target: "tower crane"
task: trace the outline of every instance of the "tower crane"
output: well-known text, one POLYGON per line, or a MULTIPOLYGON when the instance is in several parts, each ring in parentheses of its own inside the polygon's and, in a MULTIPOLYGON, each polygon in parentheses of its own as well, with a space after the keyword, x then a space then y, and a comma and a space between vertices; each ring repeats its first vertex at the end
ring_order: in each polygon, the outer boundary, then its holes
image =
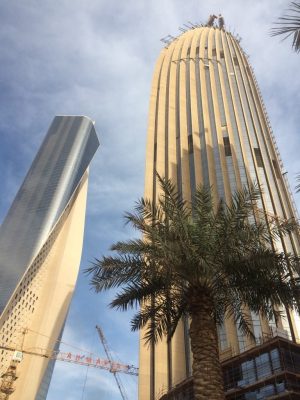
POLYGON ((113 373, 114 377, 120 392, 121 396, 123 400, 128 400, 125 390, 119 377, 117 373, 121 371, 115 369, 114 365, 115 363, 113 362, 111 352, 105 337, 103 331, 100 326, 96 325, 96 329, 105 351, 108 360, 109 360, 111 368, 109 372, 113 373))
POLYGON ((93 356, 91 354, 82 354, 69 352, 53 351, 48 351, 44 349, 27 350, 23 349, 23 345, 18 348, 6 345, 0 345, 0 349, 12 352, 12 360, 6 372, 0 376, 2 378, 2 382, 0 386, 0 400, 8 400, 10 395, 13 393, 14 389, 13 385, 15 380, 17 379, 17 366, 22 360, 24 355, 37 356, 58 361, 62 361, 106 370, 114 374, 117 383, 123 400, 128 400, 121 382, 119 378, 116 374, 121 372, 129 375, 138 376, 138 368, 132 365, 128 365, 113 361, 108 347, 103 335, 105 345, 104 346, 108 359, 105 359, 93 356))

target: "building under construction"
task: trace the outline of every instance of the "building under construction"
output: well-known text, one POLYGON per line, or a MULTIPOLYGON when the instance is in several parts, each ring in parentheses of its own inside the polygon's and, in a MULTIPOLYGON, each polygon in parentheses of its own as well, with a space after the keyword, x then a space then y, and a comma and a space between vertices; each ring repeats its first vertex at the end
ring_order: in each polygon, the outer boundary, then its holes
POLYGON ((48 361, 60 361, 108 371, 113 374, 121 396, 123 400, 129 400, 126 391, 118 374, 121 373, 133 376, 138 376, 138 370, 135 366, 114 361, 108 343, 100 326, 95 326, 107 357, 106 359, 101 358, 91 353, 78 353, 78 347, 76 352, 45 349, 29 349, 24 347, 25 336, 30 333, 31 330, 27 328, 23 330, 23 343, 21 348, 17 349, 14 347, 2 345, 0 343, 0 351, 4 351, 10 354, 10 363, 5 372, 0 375, 1 380, 0 385, 0 400, 8 400, 12 399, 16 390, 16 386, 15 382, 24 372, 23 363, 24 359, 28 362, 29 360, 40 359, 48 361))
MULTIPOLYGON (((261 344, 233 357, 226 358, 226 353, 221 354, 223 371, 226 400, 261 400, 266 399, 273 400, 277 399, 286 400, 300 400, 300 345, 279 336, 274 337, 263 337, 261 344)), ((171 390, 161 396, 159 400, 193 400, 193 379, 190 377, 172 388, 171 390)))

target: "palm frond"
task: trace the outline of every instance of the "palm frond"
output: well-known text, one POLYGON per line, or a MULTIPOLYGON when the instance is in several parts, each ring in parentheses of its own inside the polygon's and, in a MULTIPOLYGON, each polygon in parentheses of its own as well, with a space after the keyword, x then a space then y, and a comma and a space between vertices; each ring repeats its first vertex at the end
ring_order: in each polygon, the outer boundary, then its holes
MULTIPOLYGON (((182 194, 178 191, 174 183, 169 179, 163 178, 157 173, 156 173, 160 186, 162 193, 159 199, 159 203, 165 211, 171 210, 177 212, 185 210, 186 206, 186 201, 182 198, 182 194)), ((170 213, 170 216, 173 217, 173 213, 170 213)))
POLYGON ((175 332, 177 325, 184 313, 186 306, 183 301, 179 302, 180 306, 172 300, 168 307, 165 296, 159 297, 159 296, 143 304, 139 312, 135 314, 131 321, 131 327, 133 331, 139 330, 145 328, 144 338, 146 343, 155 342, 155 343, 164 336, 169 341, 170 341, 175 332))
POLYGON ((141 279, 144 271, 145 261, 139 256, 122 255, 117 257, 103 257, 102 260, 96 259, 89 268, 85 269, 85 273, 92 276, 90 283, 96 292, 98 292, 120 286, 129 282, 134 282, 141 279))
POLYGON ((254 206, 255 206, 257 201, 261 198, 261 189, 258 184, 254 182, 254 183, 250 185, 250 189, 245 184, 241 190, 235 192, 232 196, 232 200, 226 208, 227 213, 232 214, 238 221, 242 219, 242 221, 252 215, 254 206))
POLYGON ((156 343, 160 338, 160 341, 167 332, 168 322, 165 311, 164 305, 160 303, 143 308, 131 319, 131 329, 134 331, 142 329, 140 328, 145 328, 144 339, 146 344, 152 343, 152 342, 156 343))
POLYGON ((280 21, 275 23, 276 26, 271 30, 271 36, 275 36, 282 35, 284 40, 291 36, 293 37, 292 46, 296 52, 300 52, 300 2, 292 2, 289 9, 287 10, 287 14, 277 19, 280 21))
POLYGON ((142 198, 136 203, 135 212, 127 212, 124 216, 126 224, 130 225, 136 230, 143 234, 147 234, 151 230, 153 226, 163 223, 163 219, 164 220, 161 208, 157 206, 152 204, 149 200, 142 198))
POLYGON ((130 254, 140 256, 144 255, 145 256, 153 251, 154 247, 152 243, 143 239, 133 239, 125 242, 123 241, 117 242, 111 246, 111 250, 123 255, 130 254))
POLYGON ((253 339, 255 338, 253 330, 252 319, 248 311, 245 310, 245 306, 239 299, 234 296, 236 302, 228 304, 227 310, 227 314, 229 317, 233 317, 233 318, 239 329, 243 335, 252 337, 253 339))
POLYGON ((136 282, 132 282, 127 284, 127 286, 123 287, 122 291, 117 293, 115 297, 111 303, 109 307, 119 309, 125 311, 129 308, 134 308, 141 305, 142 303, 149 302, 151 296, 162 297, 164 300, 164 281, 161 277, 157 276, 149 282, 143 280, 136 282))
POLYGON ((125 221, 142 234, 141 238, 119 241, 111 246, 114 256, 104 257, 94 262, 85 272, 91 275, 91 285, 96 292, 116 287, 120 287, 110 306, 124 311, 130 308, 140 308, 131 321, 132 330, 143 328, 143 336, 149 343, 163 338, 170 340, 182 316, 187 315, 192 318, 198 305, 197 300, 207 298, 211 304, 209 315, 215 323, 221 323, 227 315, 232 316, 243 333, 253 337, 253 329, 250 314, 254 312, 273 320, 279 317, 280 306, 300 310, 300 280, 294 276, 300 276, 300 259, 289 254, 280 254, 274 250, 274 243, 299 227, 294 221, 281 221, 275 217, 271 217, 258 209, 257 203, 261 195, 260 187, 254 184, 244 188, 233 195, 229 205, 224 202, 214 203, 210 188, 199 186, 191 203, 186 202, 171 181, 156 175, 160 185, 160 195, 154 202, 142 198, 137 202, 133 211, 125 214, 125 221))

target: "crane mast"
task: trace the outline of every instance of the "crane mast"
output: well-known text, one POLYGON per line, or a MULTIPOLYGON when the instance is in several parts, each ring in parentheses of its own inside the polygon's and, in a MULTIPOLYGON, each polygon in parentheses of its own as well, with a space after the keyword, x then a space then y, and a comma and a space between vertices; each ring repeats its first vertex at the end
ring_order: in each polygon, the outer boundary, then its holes
POLYGON ((100 326, 96 325, 96 329, 98 333, 99 337, 101 341, 106 354, 106 355, 111 367, 110 372, 113 373, 114 377, 120 392, 122 399, 123 400, 128 400, 128 398, 125 392, 125 390, 119 377, 117 373, 118 371, 114 368, 114 364, 110 349, 107 342, 105 337, 103 331, 100 326))

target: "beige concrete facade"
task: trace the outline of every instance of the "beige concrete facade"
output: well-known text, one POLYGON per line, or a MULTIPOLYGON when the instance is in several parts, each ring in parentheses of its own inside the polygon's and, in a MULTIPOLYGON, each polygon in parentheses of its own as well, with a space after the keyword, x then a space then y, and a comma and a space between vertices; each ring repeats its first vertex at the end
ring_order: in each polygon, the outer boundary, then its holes
MULTIPOLYGON (((22 349, 40 354, 53 350, 63 327, 77 279, 81 256, 84 228, 88 175, 86 171, 79 185, 66 208, 63 212, 42 248, 28 267, 1 316, 0 323, 0 331, 1 343, 12 348, 22 349)), ((35 399, 48 365, 48 359, 38 356, 23 354, 23 359, 17 368, 18 379, 15 384, 15 390, 9 399, 16 400, 31 400, 35 399)), ((12 352, 0 349, 0 373, 5 372, 11 361, 12 352)))
MULTIPOLYGON (((295 217, 296 212, 282 168, 282 164, 253 72, 246 55, 235 38, 231 33, 214 28, 198 27, 182 34, 161 51, 155 68, 151 92, 146 155, 145 198, 156 199, 159 193, 155 172, 172 180, 176 183, 184 198, 190 200, 198 184, 211 185, 216 199, 229 200, 232 192, 254 181, 258 182, 263 190, 258 206, 262 215, 287 219, 295 217)), ((164 392, 190 375, 191 356, 189 348, 188 323, 182 322, 169 346, 163 341, 156 346, 145 347, 143 340, 143 331, 140 338, 140 355, 139 400, 154 400, 160 397, 160 393, 164 392)), ((282 318, 277 325, 262 320, 259 315, 251 315, 257 343, 242 335, 232 321, 228 320, 219 330, 221 356, 237 354, 259 342, 262 335, 269 334, 272 330, 283 336, 300 338, 299 317, 291 314, 290 319, 282 318)), ((294 234, 277 243, 278 251, 299 252, 299 239, 294 234)))
MULTIPOLYGON (((39 355, 45 354, 57 350, 77 278, 80 263, 83 240, 89 165, 99 145, 99 141, 92 120, 84 116, 55 116, 45 137, 5 218, 0 227, 0 377, 6 372, 8 367, 13 368, 13 350, 23 350, 23 359, 17 367, 17 379, 14 392, 8 396, 11 400, 45 400, 49 386, 54 365, 53 361, 39 355)), ((6 373, 0 383, 0 398, 7 398, 6 393, 11 387, 11 380, 6 373)))

